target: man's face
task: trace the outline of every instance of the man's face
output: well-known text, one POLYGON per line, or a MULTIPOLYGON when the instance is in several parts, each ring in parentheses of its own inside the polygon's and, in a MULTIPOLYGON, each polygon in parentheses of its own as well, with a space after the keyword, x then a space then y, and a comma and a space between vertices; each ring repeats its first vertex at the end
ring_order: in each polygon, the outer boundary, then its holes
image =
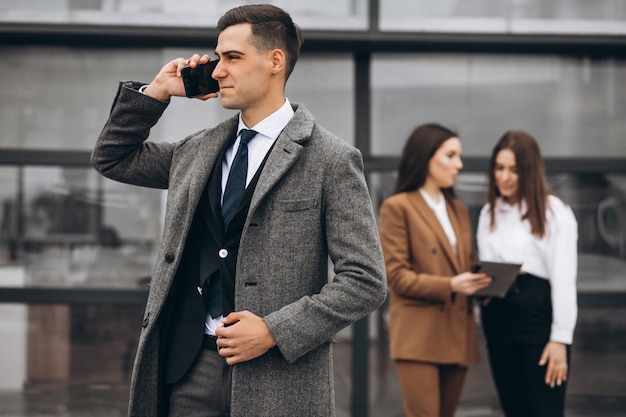
POLYGON ((221 59, 211 76, 219 82, 221 103, 224 108, 246 111, 251 111, 263 108, 265 100, 269 95, 268 90, 274 86, 270 83, 272 63, 271 51, 262 52, 250 43, 251 35, 251 24, 244 23, 228 27, 220 33, 215 52, 221 59))

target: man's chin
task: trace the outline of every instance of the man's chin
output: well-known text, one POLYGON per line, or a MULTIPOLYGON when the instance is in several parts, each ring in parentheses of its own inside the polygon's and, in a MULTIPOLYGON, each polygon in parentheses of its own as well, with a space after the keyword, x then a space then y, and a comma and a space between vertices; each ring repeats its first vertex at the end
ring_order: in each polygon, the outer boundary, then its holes
POLYGON ((235 110, 239 110, 240 108, 236 103, 235 101, 231 100, 227 97, 220 95, 221 104, 223 108, 228 109, 235 110))

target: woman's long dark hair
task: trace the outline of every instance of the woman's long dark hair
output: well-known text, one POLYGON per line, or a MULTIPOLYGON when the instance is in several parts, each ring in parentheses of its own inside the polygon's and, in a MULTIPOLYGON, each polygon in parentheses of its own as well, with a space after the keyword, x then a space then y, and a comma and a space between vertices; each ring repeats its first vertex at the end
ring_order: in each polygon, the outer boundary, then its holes
MULTIPOLYGON (((452 130, 437 123, 426 123, 415 128, 408 138, 403 149, 398 169, 398 176, 395 189, 393 194, 416 190, 423 186, 428 176, 429 161, 445 141, 454 137, 458 137, 458 134, 452 130)), ((452 188, 442 189, 442 191, 446 197, 453 197, 454 193, 452 188)))
POLYGON ((493 229, 495 222, 495 199, 501 195, 495 183, 495 161, 499 152, 504 149, 510 149, 515 156, 515 160, 518 176, 518 199, 517 204, 521 205, 522 200, 526 202, 527 212, 523 214, 523 219, 528 219, 531 226, 531 233, 538 237, 544 237, 546 226, 546 215, 547 199, 551 192, 546 180, 543 159, 537 142, 530 134, 519 130, 505 132, 493 149, 489 166, 489 191, 488 200, 490 204, 490 224, 493 229))

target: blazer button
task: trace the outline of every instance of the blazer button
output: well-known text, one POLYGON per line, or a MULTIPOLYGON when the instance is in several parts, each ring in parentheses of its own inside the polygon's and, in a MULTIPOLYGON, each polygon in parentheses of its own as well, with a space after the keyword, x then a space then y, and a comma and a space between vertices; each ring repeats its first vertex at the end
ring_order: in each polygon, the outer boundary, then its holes
POLYGON ((225 259, 228 255, 228 250, 226 249, 220 249, 218 252, 218 256, 223 259, 225 259))
POLYGON ((174 261, 175 257, 170 253, 169 253, 165 255, 165 261, 168 263, 172 263, 174 261))

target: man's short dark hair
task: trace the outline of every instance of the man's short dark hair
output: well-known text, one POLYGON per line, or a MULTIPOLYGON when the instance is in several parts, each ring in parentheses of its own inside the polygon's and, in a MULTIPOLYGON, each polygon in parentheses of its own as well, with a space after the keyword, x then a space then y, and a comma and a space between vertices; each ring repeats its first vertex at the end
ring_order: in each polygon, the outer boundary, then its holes
POLYGON ((288 79, 295 66, 299 56, 301 46, 303 42, 302 34, 298 26, 294 24, 289 14, 280 8, 267 4, 247 5, 234 8, 225 13, 218 21, 217 27, 220 32, 233 25, 248 23, 252 24, 252 37, 251 42, 259 51, 268 51, 274 49, 280 49, 286 54, 286 64, 285 79, 288 79))

